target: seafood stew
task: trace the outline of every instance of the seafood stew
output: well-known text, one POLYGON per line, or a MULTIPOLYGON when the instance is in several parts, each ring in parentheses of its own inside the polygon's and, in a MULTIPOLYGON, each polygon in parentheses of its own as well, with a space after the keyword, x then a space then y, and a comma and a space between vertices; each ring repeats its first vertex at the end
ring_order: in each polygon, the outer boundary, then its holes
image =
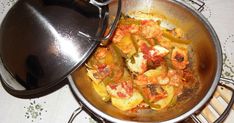
POLYGON ((193 56, 193 51, 190 45, 191 41, 186 39, 186 35, 180 28, 176 27, 171 30, 161 26, 162 20, 155 19, 140 19, 127 16, 122 16, 116 31, 111 40, 111 43, 104 47, 99 47, 96 51, 85 64, 86 74, 92 82, 92 87, 102 100, 107 103, 111 103, 113 106, 122 111, 136 112, 140 109, 165 110, 177 104, 177 102, 189 100, 199 87, 199 79, 193 67, 196 61, 193 56))

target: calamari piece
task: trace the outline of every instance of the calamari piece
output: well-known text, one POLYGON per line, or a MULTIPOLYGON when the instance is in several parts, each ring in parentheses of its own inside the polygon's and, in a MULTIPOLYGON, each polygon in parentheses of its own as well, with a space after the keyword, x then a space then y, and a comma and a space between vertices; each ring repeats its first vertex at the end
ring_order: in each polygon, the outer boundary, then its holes
POLYGON ((142 73, 146 71, 147 67, 147 61, 144 57, 144 54, 140 52, 136 55, 132 57, 134 58, 132 59, 128 59, 126 60, 127 64, 127 66, 131 72, 138 73, 142 73))
POLYGON ((156 45, 149 51, 151 56, 158 56, 162 57, 166 56, 169 52, 170 51, 165 48, 159 45, 156 45))
POLYGON ((162 35, 163 32, 162 31, 160 27, 157 22, 156 22, 149 20, 144 20, 146 21, 142 21, 142 27, 141 31, 142 35, 146 38, 155 38, 162 35))
POLYGON ((172 64, 174 67, 174 68, 179 69, 185 69, 188 64, 189 64, 188 56, 188 52, 186 48, 179 48, 175 47, 172 52, 171 60, 172 64))

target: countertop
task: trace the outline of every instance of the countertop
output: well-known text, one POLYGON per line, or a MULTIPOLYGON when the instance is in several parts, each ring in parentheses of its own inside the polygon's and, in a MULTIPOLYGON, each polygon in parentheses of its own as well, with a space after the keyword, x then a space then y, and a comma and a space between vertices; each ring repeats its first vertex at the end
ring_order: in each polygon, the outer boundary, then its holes
MULTIPOLYGON (((42 97, 29 99, 23 99, 15 97, 6 92, 0 83, 0 123, 67 123, 71 115, 79 106, 70 89, 68 85, 64 86, 58 90, 52 93, 42 97)), ((234 13, 233 15, 234 7, 234 0, 202 0, 205 4, 204 9, 202 13, 210 22, 214 28, 217 33, 221 43, 223 52, 223 67, 222 76, 230 79, 234 80, 234 20, 234 13)), ((17 0, 0 0, 0 22, 1 22, 9 9, 17 0)), ((86 112, 82 111, 79 115, 74 121, 74 123, 80 123, 95 122, 86 112)), ((234 111, 232 110, 224 123, 233 123, 234 117, 234 111)), ((184 1, 197 8, 197 5, 186 0, 184 1)), ((226 102, 221 100, 223 106, 227 105, 226 102)), ((214 114, 214 118, 218 116, 218 114, 214 114)), ((202 122, 207 122, 202 118, 201 118, 202 122)), ((199 113, 198 117, 201 117, 199 113)), ((205 114, 206 112, 200 113, 205 114)))

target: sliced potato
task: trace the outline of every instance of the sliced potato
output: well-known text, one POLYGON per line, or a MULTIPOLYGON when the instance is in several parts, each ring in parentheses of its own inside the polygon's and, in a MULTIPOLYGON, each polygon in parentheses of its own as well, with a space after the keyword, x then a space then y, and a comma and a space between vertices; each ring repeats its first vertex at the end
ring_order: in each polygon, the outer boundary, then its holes
POLYGON ((170 51, 165 48, 159 45, 155 45, 152 50, 150 50, 151 55, 153 56, 154 55, 163 57, 167 55, 169 52, 170 51))
MULTIPOLYGON (((159 43, 159 45, 162 45, 160 46, 167 48, 165 49, 169 49, 169 52, 173 47, 173 42, 169 39, 165 37, 162 37, 159 43)), ((180 43, 180 45, 181 45, 181 44, 180 43)))
POLYGON ((189 44, 192 42, 189 40, 183 40, 174 36, 168 32, 164 31, 163 34, 163 36, 169 39, 173 42, 179 43, 182 44, 189 44))
POLYGON ((135 54, 137 51, 134 44, 132 40, 131 34, 128 34, 124 36, 120 41, 115 43, 116 47, 118 47, 124 55, 126 55, 128 58, 135 54))
POLYGON ((162 87, 167 93, 167 97, 160 100, 152 104, 151 103, 151 108, 155 110, 160 110, 168 106, 172 101, 174 96, 174 91, 175 93, 174 88, 173 86, 162 86, 162 87))
POLYGON ((129 98, 126 99, 122 98, 111 97, 112 105, 123 111, 126 111, 136 107, 138 105, 143 101, 143 98, 141 94, 136 90, 134 90, 133 95, 129 98))
POLYGON ((118 51, 116 47, 114 45, 110 45, 110 49, 112 54, 113 60, 112 64, 111 62, 112 66, 111 64, 112 68, 111 70, 112 72, 112 76, 110 76, 111 79, 115 81, 119 80, 122 76, 124 72, 124 63, 121 55, 118 51))
POLYGON ((134 24, 139 25, 141 24, 141 21, 139 20, 134 19, 126 17, 124 18, 126 19, 121 19, 119 22, 120 25, 130 25, 134 24))
POLYGON ((153 78, 163 75, 167 74, 167 67, 163 65, 160 66, 155 69, 152 69, 145 72, 144 75, 148 77, 149 78, 153 78))
POLYGON ((105 101, 109 101, 110 100, 110 96, 107 91, 106 88, 105 84, 102 82, 98 83, 92 82, 93 87, 95 91, 96 91, 99 96, 101 96, 102 100, 105 101))

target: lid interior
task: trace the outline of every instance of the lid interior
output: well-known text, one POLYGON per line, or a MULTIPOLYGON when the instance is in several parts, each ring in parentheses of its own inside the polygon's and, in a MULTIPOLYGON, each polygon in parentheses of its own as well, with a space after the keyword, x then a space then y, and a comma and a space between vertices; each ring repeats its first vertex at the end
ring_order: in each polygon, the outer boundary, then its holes
POLYGON ((82 0, 78 1, 66 0, 20 0, 10 10, 2 22, 0 32, 0 45, 1 67, 1 76, 4 86, 9 89, 11 94, 15 91, 20 91, 24 95, 38 93, 42 92, 46 89, 51 88, 63 80, 69 74, 83 63, 96 47, 100 41, 99 41, 106 28, 108 10, 107 6, 99 7, 93 5, 82 0))

